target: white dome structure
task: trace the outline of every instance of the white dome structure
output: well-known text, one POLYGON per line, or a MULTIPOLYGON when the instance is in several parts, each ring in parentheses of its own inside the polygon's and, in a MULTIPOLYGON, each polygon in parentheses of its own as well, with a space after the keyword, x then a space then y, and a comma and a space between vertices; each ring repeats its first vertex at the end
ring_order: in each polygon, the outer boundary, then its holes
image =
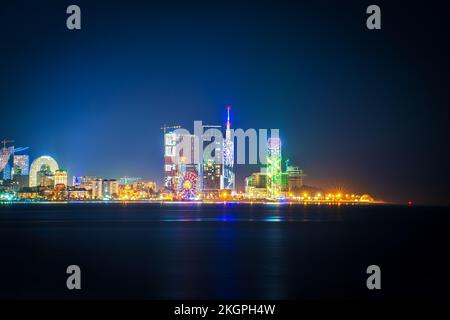
POLYGON ((43 165, 47 165, 50 169, 51 173, 54 174, 56 170, 60 169, 59 168, 58 164, 52 157, 48 156, 43 156, 39 157, 33 161, 30 167, 29 176, 29 186, 32 187, 36 187, 37 185, 37 174, 41 169, 43 165))

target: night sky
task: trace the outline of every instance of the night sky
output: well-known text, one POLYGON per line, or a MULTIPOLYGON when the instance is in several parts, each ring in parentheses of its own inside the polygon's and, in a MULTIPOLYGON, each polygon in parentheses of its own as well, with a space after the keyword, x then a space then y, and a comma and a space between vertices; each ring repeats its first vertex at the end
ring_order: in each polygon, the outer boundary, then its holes
MULTIPOLYGON (((51 155, 72 175, 96 175, 113 178, 128 175, 154 179, 161 186, 163 169, 163 138, 160 126, 179 124, 193 131, 194 119, 210 124, 225 124, 225 105, 232 105, 232 126, 242 128, 279 128, 283 144, 283 157, 307 171, 306 184, 328 189, 371 194, 378 198, 404 203, 409 200, 419 203, 449 204, 449 162, 449 33, 450 10, 442 2, 428 1, 416 6, 410 1, 335 1, 284 2, 280 1, 209 1, 205 2, 187 1, 9 1, 0 5, 0 94, 1 116, 0 138, 15 139, 15 146, 29 146, 31 158, 46 154, 51 155), (66 7, 71 4, 80 5, 82 13, 82 31, 69 31, 66 27, 66 7), (379 4, 382 11, 382 30, 370 31, 366 28, 366 7, 371 4, 379 4)), ((244 178, 258 166, 238 167, 238 185, 242 188, 244 178)))

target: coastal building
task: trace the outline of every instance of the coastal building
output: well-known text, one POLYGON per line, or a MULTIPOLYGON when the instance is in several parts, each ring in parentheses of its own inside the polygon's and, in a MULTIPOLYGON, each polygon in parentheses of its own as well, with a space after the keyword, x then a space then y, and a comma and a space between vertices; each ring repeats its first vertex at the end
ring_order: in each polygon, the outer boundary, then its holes
POLYGON ((127 185, 132 184, 132 183, 141 181, 143 179, 140 177, 132 177, 127 176, 119 178, 119 185, 127 185))
POLYGON ((290 193, 295 194, 299 193, 304 185, 304 177, 306 176, 303 171, 303 170, 296 166, 288 166, 286 171, 287 177, 287 191, 290 193))
POLYGON ((245 179, 245 197, 252 199, 264 199, 268 197, 267 186, 267 173, 265 169, 266 168, 262 168, 260 172, 253 173, 251 176, 245 179))
POLYGON ((87 200, 91 199, 91 190, 85 189, 87 188, 77 187, 69 187, 68 193, 70 201, 71 200, 87 200))
POLYGON ((52 157, 48 156, 41 156, 33 161, 30 167, 29 182, 29 187, 33 187, 41 185, 38 181, 38 172, 40 172, 40 178, 42 179, 44 175, 49 176, 54 174, 59 168, 58 164, 52 157))
POLYGON ((210 159, 203 162, 203 186, 202 191, 204 195, 208 198, 214 198, 218 197, 220 190, 221 174, 221 170, 222 166, 214 161, 214 159, 210 159))
POLYGON ((219 197, 219 193, 221 188, 221 180, 223 169, 222 161, 223 139, 218 139, 213 135, 213 131, 209 131, 209 129, 214 130, 220 130, 222 126, 216 125, 203 125, 203 146, 205 149, 205 143, 209 146, 211 143, 213 148, 211 154, 203 154, 202 173, 202 191, 204 198, 211 199, 219 197))
POLYGON ((143 200, 155 198, 156 194, 156 183, 151 181, 141 180, 142 181, 137 181, 130 184, 125 185, 119 184, 119 199, 124 200, 143 200))
POLYGON ((98 179, 102 179, 100 177, 96 176, 73 176, 72 181, 72 186, 75 186, 87 188, 89 189, 91 185, 91 182, 98 179))
POLYGON ((222 157, 223 169, 221 179, 221 189, 225 189, 230 190, 233 194, 235 191, 235 174, 233 169, 234 167, 234 143, 233 138, 231 134, 231 130, 230 113, 231 107, 227 105, 227 112, 226 131, 225 138, 223 144, 223 150, 222 157))
POLYGON ((144 191, 149 193, 153 193, 156 192, 156 183, 152 181, 144 180, 140 180, 142 181, 137 181, 131 184, 131 188, 135 191, 144 191))
POLYGON ((25 200, 31 200, 40 199, 41 197, 41 196, 37 187, 33 188, 26 187, 17 192, 17 195, 18 199, 25 200))
POLYGON ((272 137, 268 139, 267 171, 267 187, 268 197, 273 198, 277 198, 281 195, 282 187, 282 179, 281 156, 281 140, 278 138, 272 137))
POLYGON ((60 185, 64 185, 62 186, 67 187, 68 183, 68 179, 67 170, 63 170, 59 169, 60 170, 56 170, 54 176, 54 182, 55 186, 60 185))
POLYGON ((91 191, 92 199, 100 200, 103 199, 103 180, 101 179, 96 179, 89 182, 89 187, 91 191))
POLYGON ((113 199, 118 198, 119 194, 119 182, 115 179, 105 179, 104 181, 103 179, 102 192, 102 198, 111 199, 113 199))
POLYGON ((54 183, 54 177, 48 170, 44 169, 39 171, 38 171, 36 175, 37 183, 38 186, 49 188, 53 188, 55 184, 54 183))
POLYGON ((8 141, 3 141, 4 145, 0 153, 0 180, 12 180, 14 175, 13 169, 14 167, 14 146, 8 147, 6 147, 6 142, 10 142, 8 141))

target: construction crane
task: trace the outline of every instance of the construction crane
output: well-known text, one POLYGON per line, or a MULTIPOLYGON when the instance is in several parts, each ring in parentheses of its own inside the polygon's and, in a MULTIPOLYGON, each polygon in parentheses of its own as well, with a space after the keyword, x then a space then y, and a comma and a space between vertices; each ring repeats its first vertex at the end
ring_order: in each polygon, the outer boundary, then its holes
POLYGON ((161 131, 162 129, 165 134, 167 131, 167 130, 172 129, 178 129, 182 127, 180 126, 169 126, 163 125, 165 126, 161 127, 161 131))
POLYGON ((13 141, 15 140, 2 139, 4 140, 0 141, 0 143, 2 143, 3 145, 2 152, 4 156, 6 153, 6 144, 11 143, 15 142, 13 141))

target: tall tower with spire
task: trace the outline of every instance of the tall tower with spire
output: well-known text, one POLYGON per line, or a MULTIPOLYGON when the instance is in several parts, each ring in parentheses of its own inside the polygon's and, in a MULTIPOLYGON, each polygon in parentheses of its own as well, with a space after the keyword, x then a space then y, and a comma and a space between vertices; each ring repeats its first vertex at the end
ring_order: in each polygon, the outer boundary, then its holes
POLYGON ((223 171, 221 179, 221 189, 228 189, 235 193, 235 177, 233 169, 234 163, 234 143, 231 131, 230 113, 231 107, 227 105, 227 115, 226 128, 226 132, 223 149, 223 171))
POLYGON ((228 139, 232 138, 230 137, 231 133, 231 129, 230 128, 231 124, 230 119, 230 114, 231 106, 227 106, 227 114, 226 131, 226 139, 230 140, 228 139))

